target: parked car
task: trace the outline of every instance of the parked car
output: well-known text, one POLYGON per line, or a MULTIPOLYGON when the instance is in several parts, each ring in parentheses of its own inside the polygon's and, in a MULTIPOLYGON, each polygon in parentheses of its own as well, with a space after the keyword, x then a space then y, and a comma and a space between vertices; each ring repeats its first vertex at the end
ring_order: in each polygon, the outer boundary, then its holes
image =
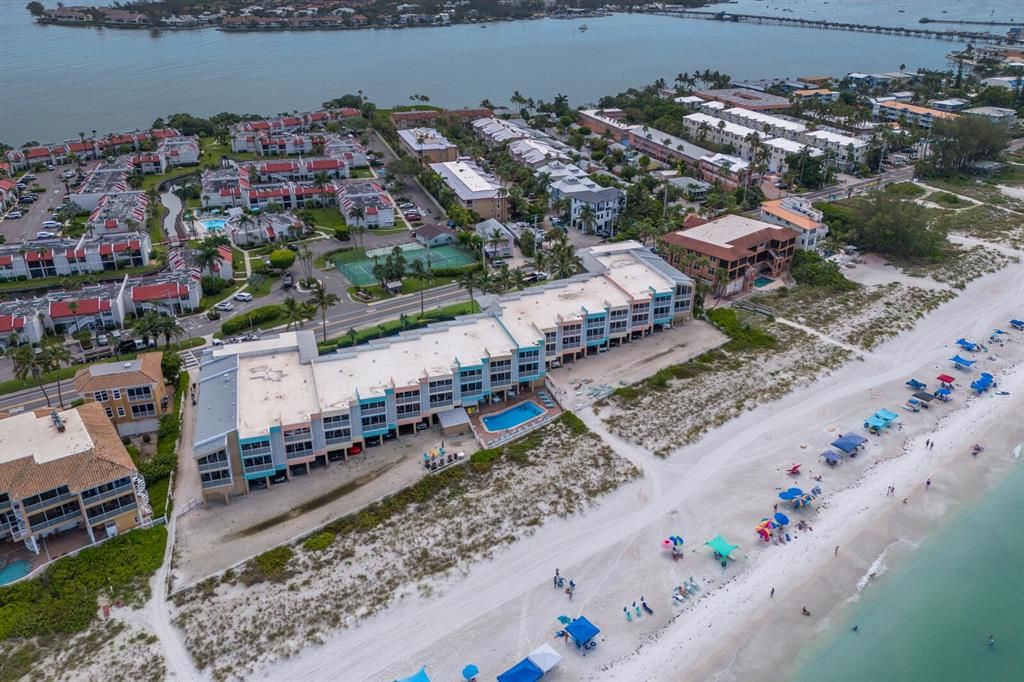
POLYGON ((420 421, 415 424, 415 431, 424 431, 430 429, 430 424, 425 421, 420 421))
POLYGON ((28 189, 28 185, 25 183, 21 182, 16 184, 16 189, 20 192, 26 191, 28 189))
POLYGON ((105 334, 99 334, 96 338, 97 344, 100 346, 105 346, 109 345, 109 337, 105 334))
POLYGON ((293 286, 294 282, 293 276, 290 272, 286 272, 281 279, 281 283, 283 288, 289 288, 293 286))
POLYGON ((53 171, 56 169, 54 165, 52 164, 47 164, 46 167, 48 171, 53 171))
POLYGON ((207 311, 206 315, 207 319, 212 321, 220 319, 221 315, 217 310, 211 308, 211 309, 207 311))
POLYGON ((46 231, 40 231, 36 233, 36 239, 51 239, 57 236, 54 232, 46 231))
POLYGON ((252 294, 247 292, 237 292, 233 298, 238 301, 244 302, 248 302, 253 300, 252 294))
POLYGON ((75 176, 75 171, 73 170, 67 170, 63 172, 63 177, 67 178, 71 178, 75 176))
POLYGON ((37 176, 33 174, 27 174, 22 177, 22 181, 27 182, 29 182, 37 180, 37 176))
POLYGON ((19 211, 12 211, 8 213, 6 217, 9 219, 18 219, 22 217, 23 217, 23 213, 19 211))
POLYGON ((230 301, 221 301, 215 305, 215 309, 222 311, 232 311, 234 307, 230 301))
POLYGON ((42 227, 50 229, 58 229, 62 227, 61 223, 55 220, 48 220, 43 222, 42 227))

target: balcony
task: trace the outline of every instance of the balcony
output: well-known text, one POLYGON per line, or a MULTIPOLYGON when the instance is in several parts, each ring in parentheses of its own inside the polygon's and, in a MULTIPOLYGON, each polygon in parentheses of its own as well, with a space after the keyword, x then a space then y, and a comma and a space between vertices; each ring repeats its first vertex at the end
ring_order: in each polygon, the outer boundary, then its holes
POLYGON ((223 469, 227 469, 229 465, 227 461, 221 461, 199 465, 198 470, 200 473, 223 469))
POLYGON ((23 513, 27 514, 31 512, 46 508, 70 500, 77 499, 76 493, 68 492, 53 498, 52 498, 30 505, 23 507, 23 513))
POLYGON ((64 514, 62 516, 49 519, 31 525, 31 531, 34 533, 44 529, 65 523, 70 520, 81 520, 81 510, 76 510, 76 511, 64 514))
POLYGON ((83 496, 83 503, 87 505, 92 505, 98 502, 130 492, 133 489, 130 480, 129 483, 87 498, 83 496))
POLYGON ((93 516, 89 516, 88 520, 90 524, 94 524, 105 521, 123 514, 137 509, 137 504, 133 503, 128 505, 93 516))
POLYGON ((220 487, 230 486, 233 484, 233 480, 229 475, 229 477, 206 481, 202 481, 201 485, 203 489, 210 489, 220 487))

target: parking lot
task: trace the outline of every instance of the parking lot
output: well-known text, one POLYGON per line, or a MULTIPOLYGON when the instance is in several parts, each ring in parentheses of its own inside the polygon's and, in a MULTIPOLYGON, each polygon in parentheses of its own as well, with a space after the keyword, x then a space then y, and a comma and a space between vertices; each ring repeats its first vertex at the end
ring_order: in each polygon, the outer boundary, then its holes
POLYGON ((30 187, 41 186, 45 191, 38 194, 39 198, 36 202, 29 204, 17 204, 10 210, 23 212, 22 218, 12 219, 5 216, 0 222, 0 235, 4 235, 7 244, 35 238, 37 232, 44 230, 43 223, 51 219, 52 212, 64 201, 65 189, 61 173, 71 167, 59 166, 53 171, 49 171, 17 173, 14 178, 18 183, 25 174, 35 175, 37 180, 26 183, 30 187))

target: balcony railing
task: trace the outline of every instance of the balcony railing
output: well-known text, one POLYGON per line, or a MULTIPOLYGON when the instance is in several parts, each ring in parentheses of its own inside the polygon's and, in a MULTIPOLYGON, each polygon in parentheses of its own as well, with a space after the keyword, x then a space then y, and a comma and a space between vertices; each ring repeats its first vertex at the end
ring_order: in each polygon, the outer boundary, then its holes
POLYGON ((49 519, 31 524, 31 529, 33 533, 53 526, 62 524, 69 520, 76 519, 81 519, 81 510, 76 510, 76 511, 65 514, 59 517, 49 519))
POLYGON ((137 505, 133 502, 132 504, 123 506, 117 509, 108 511, 88 518, 89 524, 95 524, 137 509, 137 505))
POLYGON ((30 505, 26 505, 22 510, 27 513, 55 505, 56 504, 69 500, 76 499, 76 494, 70 492, 30 505))
POLYGON ((92 505, 100 501, 108 499, 112 497, 118 496, 132 490, 132 485, 130 481, 123 485, 87 498, 83 496, 83 503, 87 505, 92 505))
POLYGON ((205 489, 228 486, 233 484, 233 479, 230 477, 206 481, 202 481, 201 486, 205 489))
POLYGON ((229 464, 227 460, 221 461, 198 465, 198 471, 202 473, 221 469, 225 469, 229 467, 229 464))

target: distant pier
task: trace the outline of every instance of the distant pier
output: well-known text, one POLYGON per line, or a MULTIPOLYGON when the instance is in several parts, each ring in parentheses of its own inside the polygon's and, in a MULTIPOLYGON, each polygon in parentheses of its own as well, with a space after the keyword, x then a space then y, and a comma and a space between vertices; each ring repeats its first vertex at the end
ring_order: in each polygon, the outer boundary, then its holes
POLYGON ((905 37, 924 38, 975 43, 1020 44, 1021 41, 1010 38, 1006 35, 980 31, 942 30, 912 27, 884 26, 780 16, 771 16, 695 10, 675 9, 667 8, 649 13, 682 18, 724 22, 765 24, 815 29, 873 33, 905 37))

